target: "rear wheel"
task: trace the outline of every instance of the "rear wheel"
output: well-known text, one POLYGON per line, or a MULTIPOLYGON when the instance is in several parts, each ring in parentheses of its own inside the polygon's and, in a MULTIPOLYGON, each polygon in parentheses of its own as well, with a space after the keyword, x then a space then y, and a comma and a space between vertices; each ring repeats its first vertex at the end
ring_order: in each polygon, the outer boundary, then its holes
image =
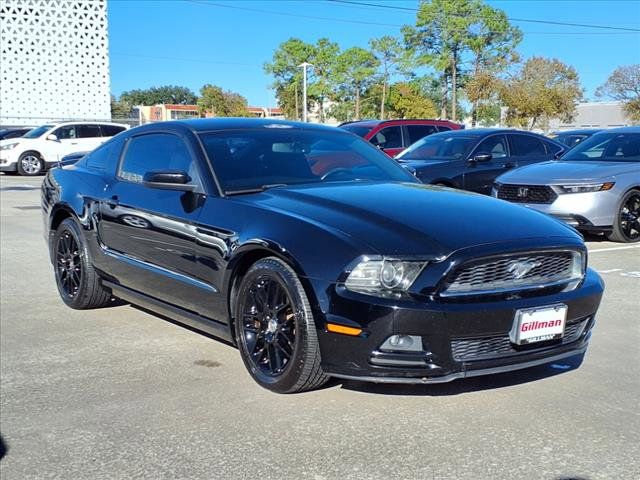
POLYGON ((44 169, 44 163, 41 157, 37 153, 33 152, 27 152, 22 154, 18 160, 17 169, 20 175, 27 176, 34 176, 38 175, 42 173, 44 169))
POLYGON ((328 380, 320 365, 320 352, 314 320, 307 297, 301 284, 295 273, 286 263, 275 257, 269 257, 258 261, 251 267, 242 280, 238 292, 235 326, 237 342, 244 364, 255 381, 265 388, 278 393, 292 393, 318 388, 328 380))
POLYGON ((56 232, 53 242, 54 254, 53 258, 57 288, 62 299, 69 307, 76 309, 86 309, 102 307, 108 304, 111 298, 111 293, 102 286, 98 276, 92 264, 83 234, 75 221, 70 217, 61 222, 56 232))
POLYGON ((640 241, 640 190, 631 190, 623 196, 618 213, 614 221, 613 230, 606 236, 610 241, 627 243, 631 243, 640 241))

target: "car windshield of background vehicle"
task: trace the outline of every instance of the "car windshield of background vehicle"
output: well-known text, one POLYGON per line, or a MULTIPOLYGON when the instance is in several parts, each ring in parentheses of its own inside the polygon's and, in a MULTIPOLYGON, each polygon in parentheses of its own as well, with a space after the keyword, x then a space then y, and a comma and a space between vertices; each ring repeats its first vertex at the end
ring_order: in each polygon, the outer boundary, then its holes
POLYGON ((226 194, 236 194, 262 190, 271 186, 352 181, 417 182, 415 178, 397 163, 368 143, 345 133, 276 128, 260 130, 239 130, 201 134, 205 149, 212 162, 217 177, 226 194))
POLYGON ((364 138, 371 129, 370 127, 366 127, 351 125, 344 125, 340 127, 340 128, 364 138))
POLYGON ((38 138, 53 127, 53 125, 43 125, 41 126, 33 129, 26 133, 22 138, 38 138))
POLYGON ((441 134, 435 134, 424 138, 415 143, 399 154, 395 159, 402 160, 456 160, 465 158, 469 153, 478 140, 478 137, 441 134))
POLYGON ((563 161, 600 161, 623 162, 640 162, 640 133, 602 133, 593 136, 580 143, 560 159, 563 161))

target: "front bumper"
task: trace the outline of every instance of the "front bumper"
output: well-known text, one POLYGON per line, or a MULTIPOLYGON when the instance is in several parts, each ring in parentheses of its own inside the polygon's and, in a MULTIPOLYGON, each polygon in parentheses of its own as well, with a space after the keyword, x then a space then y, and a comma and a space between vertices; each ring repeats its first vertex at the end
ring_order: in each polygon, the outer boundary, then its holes
POLYGON ((364 333, 356 337, 322 331, 319 336, 325 372, 335 377, 378 382, 407 383, 440 383, 466 377, 510 371, 547 363, 584 353, 587 347, 604 287, 601 278, 592 270, 588 270, 582 285, 573 291, 535 297, 465 303, 418 302, 387 304, 381 301, 372 304, 358 295, 344 290, 336 292, 330 313, 326 315, 326 321, 361 327, 364 333), (562 339, 526 346, 516 346, 510 343, 509 336, 516 310, 558 304, 565 303, 568 307, 565 335, 562 339), (422 352, 382 352, 379 347, 390 335, 418 335, 422 340, 422 352))
MULTIPOLYGON (((600 192, 561 194, 550 204, 530 203, 515 203, 555 217, 580 230, 605 231, 611 230, 617 213, 619 200, 621 195, 615 188, 611 190, 600 192)), ((497 198, 497 193, 494 188, 492 195, 497 198)))
POLYGON ((0 154, 0 172, 17 172, 17 161, 14 159, 8 158, 4 152, 0 154))

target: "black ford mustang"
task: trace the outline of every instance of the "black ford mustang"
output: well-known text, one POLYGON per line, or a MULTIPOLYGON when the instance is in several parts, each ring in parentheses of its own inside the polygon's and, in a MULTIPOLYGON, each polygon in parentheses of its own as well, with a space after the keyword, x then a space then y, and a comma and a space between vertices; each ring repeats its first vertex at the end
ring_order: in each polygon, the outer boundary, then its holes
POLYGON ((587 253, 581 238, 571 228, 542 214, 484 196, 420 184, 398 164, 360 138, 334 128, 270 120, 210 119, 146 125, 121 133, 73 165, 49 170, 42 187, 43 218, 58 289, 65 304, 79 309, 106 306, 112 297, 119 297, 236 343, 249 372, 260 385, 278 392, 294 392, 318 387, 330 376, 382 382, 428 383, 524 368, 585 352, 603 290, 602 280, 586 266, 587 253))

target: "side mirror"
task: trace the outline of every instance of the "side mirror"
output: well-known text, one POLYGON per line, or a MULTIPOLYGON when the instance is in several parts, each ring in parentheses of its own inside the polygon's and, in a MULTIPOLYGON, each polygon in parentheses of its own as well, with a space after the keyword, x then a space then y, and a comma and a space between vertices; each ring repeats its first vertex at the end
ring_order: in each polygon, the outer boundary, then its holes
POLYGON ((47 134, 46 140, 54 141, 58 141, 58 139, 56 135, 54 134, 49 134, 48 136, 47 134))
POLYGON ((565 154, 567 150, 563 149, 562 149, 555 153, 554 155, 554 159, 558 160, 559 159, 565 154))
POLYGON ((492 158, 492 154, 488 153, 479 153, 474 156, 473 159, 476 162, 486 162, 491 160, 492 158))
POLYGON ((409 165, 401 163, 400 162, 401 167, 408 171, 411 175, 416 176, 417 176, 417 170, 413 167, 409 165))
POLYGON ((143 183, 146 187, 170 190, 185 191, 192 191, 196 189, 196 185, 190 184, 191 179, 187 173, 182 171, 169 170, 171 171, 151 171, 144 174, 143 179, 143 183))

